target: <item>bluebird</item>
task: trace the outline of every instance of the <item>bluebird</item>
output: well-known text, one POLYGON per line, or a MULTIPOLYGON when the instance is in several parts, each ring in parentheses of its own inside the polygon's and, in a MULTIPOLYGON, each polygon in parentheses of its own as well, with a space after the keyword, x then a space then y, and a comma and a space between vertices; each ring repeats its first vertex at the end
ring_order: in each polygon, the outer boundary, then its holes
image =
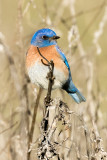
MULTIPOLYGON (((48 61, 53 60, 54 64, 54 73, 53 73, 55 78, 54 82, 53 87, 52 89, 61 88, 67 92, 74 100, 77 103, 79 103, 86 100, 85 98, 75 86, 72 80, 71 71, 70 72, 70 67, 64 53, 61 50, 58 46, 57 43, 57 39, 61 38, 60 37, 56 35, 56 33, 52 30, 47 28, 43 28, 43 29, 38 30, 33 36, 31 40, 31 44, 28 50, 26 57, 26 66, 28 74, 29 77, 32 83, 36 84, 45 89, 49 88, 48 87, 48 83, 47 74, 49 72, 49 68, 41 62, 42 57, 40 55, 38 52, 37 47, 38 47, 41 53, 48 61)), ((42 60, 46 63, 48 63, 44 61, 46 60, 42 60)))

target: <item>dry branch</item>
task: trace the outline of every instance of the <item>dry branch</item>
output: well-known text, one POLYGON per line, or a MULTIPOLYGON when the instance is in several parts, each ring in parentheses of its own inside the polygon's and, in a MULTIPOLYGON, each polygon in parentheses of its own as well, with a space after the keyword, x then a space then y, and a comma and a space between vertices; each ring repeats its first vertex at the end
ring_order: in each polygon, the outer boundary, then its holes
POLYGON ((41 92, 41 88, 40 88, 37 96, 36 103, 34 107, 33 115, 32 119, 31 128, 29 132, 28 146, 28 149, 27 160, 30 160, 30 155, 31 153, 30 146, 32 142, 33 138, 34 131, 36 119, 37 113, 37 111, 39 103, 41 92))

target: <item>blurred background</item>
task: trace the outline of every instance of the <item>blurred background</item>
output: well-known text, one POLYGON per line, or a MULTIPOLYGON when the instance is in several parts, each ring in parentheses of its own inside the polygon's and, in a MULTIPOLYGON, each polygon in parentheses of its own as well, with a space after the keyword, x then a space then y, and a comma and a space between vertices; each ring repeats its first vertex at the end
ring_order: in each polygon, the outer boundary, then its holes
MULTIPOLYGON (((43 117, 43 103, 46 93, 43 89, 40 93, 38 87, 31 84, 27 77, 25 65, 25 61, 26 53, 30 45, 30 41, 33 35, 37 30, 45 27, 52 29, 61 37, 58 41, 58 44, 66 55, 71 68, 72 75, 74 83, 87 99, 87 101, 78 105, 73 102, 72 98, 68 94, 61 90, 54 90, 52 93, 52 98, 60 98, 68 105, 70 109, 83 116, 85 122, 91 132, 92 121, 95 121, 100 135, 103 141, 103 148, 107 151, 107 111, 107 35, 107 0, 56 0, 52 1, 48 0, 0 0, 0 159, 3 160, 22 159, 22 160, 26 159, 27 141, 28 132, 30 128, 32 119, 33 111, 36 101, 38 93, 40 94, 39 107, 38 107, 33 141, 36 141, 40 132, 40 123, 43 117)), ((36 157, 36 151, 33 152, 32 157, 36 157)))

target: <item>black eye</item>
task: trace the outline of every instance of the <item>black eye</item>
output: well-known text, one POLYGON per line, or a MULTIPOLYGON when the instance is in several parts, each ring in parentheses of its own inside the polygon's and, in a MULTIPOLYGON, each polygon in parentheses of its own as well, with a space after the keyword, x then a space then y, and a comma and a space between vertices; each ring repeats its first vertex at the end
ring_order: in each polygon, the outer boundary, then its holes
POLYGON ((44 35, 44 36, 41 37, 45 40, 49 39, 49 37, 44 35))

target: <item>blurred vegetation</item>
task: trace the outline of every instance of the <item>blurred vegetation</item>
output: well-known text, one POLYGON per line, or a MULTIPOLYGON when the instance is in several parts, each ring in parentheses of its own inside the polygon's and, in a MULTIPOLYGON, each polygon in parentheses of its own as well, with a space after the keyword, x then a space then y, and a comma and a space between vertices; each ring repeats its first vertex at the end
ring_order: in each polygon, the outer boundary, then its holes
MULTIPOLYGON (((106 0, 56 0, 52 1, 48 0, 4 0, 0 0, 0 65, 0 132, 10 127, 10 129, 0 135, 1 144, 0 149, 1 160, 10 160, 14 159, 16 153, 12 152, 14 149, 14 143, 18 143, 19 139, 18 135, 22 132, 23 125, 29 122, 29 127, 31 123, 32 119, 33 109, 35 105, 36 95, 38 91, 38 87, 36 85, 36 93, 33 92, 35 87, 31 84, 26 82, 25 60, 26 52, 29 47, 31 38, 34 33, 39 29, 44 27, 53 29, 61 38, 58 40, 58 44, 66 55, 71 68, 73 80, 78 87, 87 99, 87 102, 79 105, 75 104, 69 95, 63 91, 59 90, 54 90, 52 93, 52 98, 59 97, 64 100, 63 101, 67 103, 71 110, 73 110, 79 114, 85 115, 84 118, 90 127, 90 119, 87 115, 91 113, 92 111, 95 116, 95 108, 97 108, 98 113, 98 118, 97 122, 100 134, 105 143, 107 139, 107 133, 103 129, 107 127, 107 106, 106 108, 107 100, 107 50, 107 35, 107 4, 106 0), (28 111, 29 115, 24 115, 24 111, 28 111), (24 120, 24 116, 28 116, 28 121, 24 120), (14 61, 14 63, 11 62, 10 59, 14 61), (11 150, 11 154, 7 151, 11 150), (26 106, 26 110, 24 107, 21 106, 26 106), (25 93, 26 89, 28 91, 25 93), (12 124, 14 126, 11 128, 12 124), (95 43, 93 42, 95 39, 95 43), (25 86, 25 90, 23 89, 25 86)), ((43 100, 46 94, 46 91, 42 91, 38 109, 37 114, 37 119, 35 127, 35 133, 34 142, 38 136, 37 136, 40 132, 39 126, 43 115, 43 100)), ((16 150, 20 150, 21 143, 16 149, 16 150)), ((105 150, 107 150, 107 144, 104 143, 105 150)), ((20 151, 20 155, 22 154, 20 151)))

